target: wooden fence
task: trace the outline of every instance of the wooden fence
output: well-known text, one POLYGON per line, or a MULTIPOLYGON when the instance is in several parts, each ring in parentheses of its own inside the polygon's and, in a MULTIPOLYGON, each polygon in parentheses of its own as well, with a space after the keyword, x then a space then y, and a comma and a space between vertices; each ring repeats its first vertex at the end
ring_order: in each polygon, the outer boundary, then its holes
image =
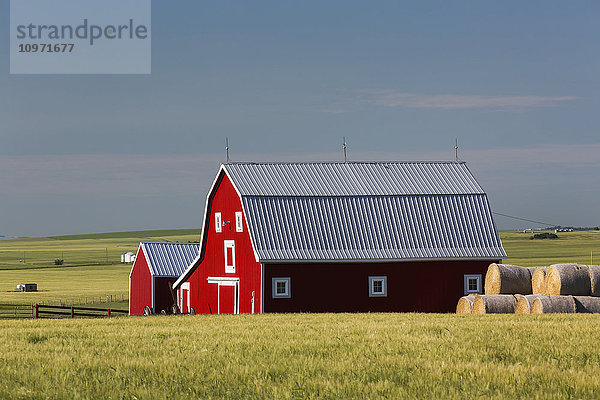
POLYGON ((109 317, 115 314, 128 315, 128 311, 122 310, 117 310, 109 308, 103 309, 87 307, 63 306, 46 305, 36 304, 33 308, 33 318, 64 318, 87 317, 109 317))
POLYGON ((21 304, 0 304, 0 319, 30 319, 34 317, 33 308, 31 305, 21 304))

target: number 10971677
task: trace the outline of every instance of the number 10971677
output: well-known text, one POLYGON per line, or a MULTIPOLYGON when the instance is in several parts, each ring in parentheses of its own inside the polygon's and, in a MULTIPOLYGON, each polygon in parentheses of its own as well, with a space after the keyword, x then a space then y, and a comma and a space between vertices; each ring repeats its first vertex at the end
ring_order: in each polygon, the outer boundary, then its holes
POLYGON ((34 43, 33 44, 27 43, 20 43, 19 46, 19 53, 61 53, 72 52, 74 48, 74 43, 66 44, 50 44, 44 43, 40 44, 34 43))

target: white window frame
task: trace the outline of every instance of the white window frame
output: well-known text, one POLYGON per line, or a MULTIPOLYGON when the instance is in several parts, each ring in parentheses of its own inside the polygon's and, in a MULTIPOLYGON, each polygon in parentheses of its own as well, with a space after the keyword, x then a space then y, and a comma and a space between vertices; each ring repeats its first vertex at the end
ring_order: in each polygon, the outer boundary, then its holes
POLYGON ((387 276, 369 276, 368 280, 369 284, 369 297, 387 297, 387 276), (380 292, 375 292, 374 289, 374 283, 377 282, 382 282, 382 291, 380 292))
POLYGON ((482 275, 480 274, 465 274, 464 277, 464 293, 465 295, 473 293, 480 294, 482 293, 482 275), (477 281, 477 290, 469 290, 469 280, 471 279, 476 279, 477 281))
POLYGON ((243 232, 243 219, 242 212, 240 211, 235 213, 236 228, 236 232, 243 232))
POLYGON ((220 212, 216 212, 215 215, 215 228, 217 233, 223 232, 222 231, 222 216, 220 212))
POLYGON ((182 309, 183 303, 183 291, 186 290, 187 292, 186 296, 187 304, 187 313, 190 313, 191 306, 190 305, 190 283, 188 282, 184 282, 181 286, 178 291, 178 304, 179 308, 183 313, 182 309))
POLYGON ((225 269, 225 273, 234 273, 236 272, 236 268, 235 245, 235 241, 233 240, 224 240, 224 251, 225 269), (231 249, 232 258, 230 261, 228 258, 228 251, 227 251, 230 247, 231 249))
POLYGON ((291 278, 289 277, 276 277, 272 278, 272 298, 291 298, 291 278), (286 292, 281 294, 277 293, 277 284, 281 282, 285 283, 286 292))

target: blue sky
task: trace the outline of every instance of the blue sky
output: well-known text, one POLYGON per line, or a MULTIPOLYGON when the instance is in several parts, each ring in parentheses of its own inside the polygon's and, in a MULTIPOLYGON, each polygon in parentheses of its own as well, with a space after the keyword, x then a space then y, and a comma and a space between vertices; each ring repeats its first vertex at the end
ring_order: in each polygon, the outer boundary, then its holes
MULTIPOLYGON (((454 141, 458 136, 461 155, 489 195, 493 211, 556 224, 600 226, 600 176, 600 103, 599 2, 519 1, 409 2, 307 1, 299 2, 183 1, 152 1, 152 75, 57 75, 21 76, 8 74, 9 2, 0 4, 0 30, 6 40, 0 41, 0 171, 0 235, 36 235, 160 228, 200 228, 205 196, 224 154, 225 136, 230 138, 232 160, 341 160, 341 140, 347 136, 350 160, 377 160, 454 159, 454 141)), ((497 216, 497 226, 504 229, 537 225, 497 216)))

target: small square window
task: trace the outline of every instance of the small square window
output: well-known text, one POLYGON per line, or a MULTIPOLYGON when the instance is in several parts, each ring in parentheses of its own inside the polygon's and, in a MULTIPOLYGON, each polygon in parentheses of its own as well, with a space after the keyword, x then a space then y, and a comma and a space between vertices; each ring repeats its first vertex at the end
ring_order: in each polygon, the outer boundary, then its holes
POLYGON ((387 276, 369 276, 369 297, 387 297, 387 276))
POLYGON ((216 232, 222 232, 222 221, 221 214, 222 213, 219 212, 215 213, 215 228, 216 232))
POLYGON ((473 293, 482 294, 481 285, 482 275, 478 274, 473 274, 471 275, 464 275, 464 294, 468 294, 473 293))
POLYGON ((287 277, 282 278, 272 278, 272 298, 291 298, 290 285, 291 278, 287 277))

